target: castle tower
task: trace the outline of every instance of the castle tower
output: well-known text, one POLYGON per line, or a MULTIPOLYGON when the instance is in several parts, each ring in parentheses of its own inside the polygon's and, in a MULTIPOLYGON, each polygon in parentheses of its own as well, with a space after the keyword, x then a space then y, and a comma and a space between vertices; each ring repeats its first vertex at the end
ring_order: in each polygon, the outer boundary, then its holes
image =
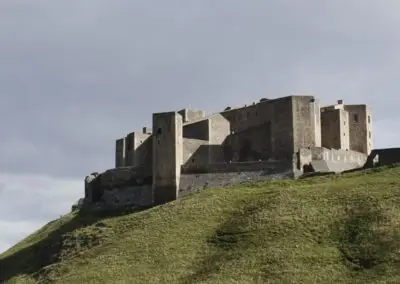
POLYGON ((126 138, 122 138, 117 140, 116 139, 115 157, 115 166, 116 168, 120 167, 124 167, 126 163, 125 155, 126 147, 126 138))
POLYGON ((322 147, 333 149, 350 150, 349 118, 349 114, 344 108, 342 101, 338 101, 338 104, 332 106, 321 108, 321 125, 322 147))
POLYGON ((153 113, 153 184, 154 204, 157 205, 163 204, 177 199, 178 198, 181 167, 183 160, 182 116, 176 112, 168 112, 164 113, 153 113))
POLYGON ((344 109, 349 113, 350 149, 356 151, 364 153, 368 155, 372 151, 373 147, 372 122, 372 115, 371 111, 366 104, 362 105, 344 105, 344 109))
POLYGON ((151 136, 152 134, 150 129, 143 127, 142 133, 136 132, 129 133, 126 138, 125 157, 126 163, 125 161, 126 166, 145 166, 151 168, 152 166, 152 145, 151 136))
POLYGON ((320 128, 321 128, 320 122, 319 105, 313 96, 291 96, 291 102, 292 112, 291 117, 285 119, 286 121, 290 121, 292 125, 293 131, 292 138, 291 136, 293 147, 290 152, 297 152, 299 148, 316 147, 320 146, 321 142, 320 128))

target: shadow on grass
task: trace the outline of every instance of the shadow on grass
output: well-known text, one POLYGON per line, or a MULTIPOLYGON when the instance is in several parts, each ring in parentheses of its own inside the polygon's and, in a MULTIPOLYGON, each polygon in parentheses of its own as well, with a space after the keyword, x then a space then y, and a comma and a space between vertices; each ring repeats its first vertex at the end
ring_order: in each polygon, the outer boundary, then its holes
POLYGON ((212 237, 207 240, 212 253, 196 262, 194 267, 195 273, 180 279, 181 283, 195 283, 199 281, 203 281, 211 277, 213 274, 218 273, 223 265, 241 257, 240 253, 250 247, 259 245, 260 231, 260 216, 266 208, 271 207, 274 203, 276 207, 276 201, 275 197, 279 196, 279 191, 271 191, 262 194, 259 199, 248 203, 238 204, 238 207, 231 215, 215 232, 212 237))
POLYGON ((333 231, 334 237, 338 242, 338 247, 342 254, 345 264, 353 271, 369 270, 377 268, 381 270, 394 264, 394 267, 398 266, 399 259, 395 257, 396 252, 400 249, 400 234, 390 222, 390 215, 386 212, 378 201, 366 195, 362 195, 344 203, 346 204, 344 218, 337 223, 333 231))
MULTIPOLYGON (((60 262, 65 257, 69 257, 64 253, 92 247, 101 243, 101 236, 97 236, 95 232, 99 232, 101 228, 107 226, 101 220, 105 218, 121 216, 144 210, 142 209, 123 209, 125 210, 101 211, 97 212, 85 210, 79 211, 73 219, 61 224, 59 228, 49 233, 45 238, 40 241, 22 249, 0 260, 0 283, 6 283, 12 278, 24 274, 32 274, 34 278, 39 277, 38 272, 46 266, 60 262), (93 230, 93 234, 76 238, 71 233, 76 230, 89 226, 95 224, 98 230, 93 230)), ((48 226, 57 221, 51 221, 45 226, 48 226)), ((62 222, 61 218, 57 222, 62 222)))

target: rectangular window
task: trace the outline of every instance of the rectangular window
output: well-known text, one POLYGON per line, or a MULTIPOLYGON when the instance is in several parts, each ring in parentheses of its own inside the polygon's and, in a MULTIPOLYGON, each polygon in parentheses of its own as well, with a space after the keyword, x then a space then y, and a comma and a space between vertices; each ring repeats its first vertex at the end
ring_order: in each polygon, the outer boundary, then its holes
POLYGON ((358 114, 354 114, 354 122, 358 122, 359 120, 358 114))
POLYGON ((373 137, 372 136, 371 131, 369 131, 369 138, 373 137))
POLYGON ((370 116, 368 116, 368 123, 372 122, 371 121, 370 116))

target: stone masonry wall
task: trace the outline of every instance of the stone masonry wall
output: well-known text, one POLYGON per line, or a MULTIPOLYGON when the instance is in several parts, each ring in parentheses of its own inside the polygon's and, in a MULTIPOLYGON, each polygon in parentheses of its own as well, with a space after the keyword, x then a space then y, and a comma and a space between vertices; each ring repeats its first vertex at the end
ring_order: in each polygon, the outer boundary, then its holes
POLYGON ((349 128, 349 119, 348 112, 342 109, 330 109, 322 111, 321 115, 322 131, 322 147, 328 148, 339 149, 344 149, 342 150, 350 149, 349 128))
MULTIPOLYGON (((290 158, 293 152, 293 122, 292 97, 284 97, 278 99, 268 100, 255 104, 240 108, 224 111, 220 113, 223 116, 230 122, 231 134, 241 138, 235 138, 229 142, 228 146, 231 148, 231 152, 235 153, 239 152, 241 148, 247 148, 247 152, 253 151, 248 145, 254 145, 259 142, 260 134, 254 131, 249 130, 258 128, 264 134, 261 134, 266 140, 264 141, 270 150, 263 150, 264 154, 260 156, 269 156, 265 152, 273 153, 274 158, 278 159, 285 158, 290 158), (264 125, 265 129, 261 130, 264 125)), ((255 147, 259 149, 254 151, 259 152, 262 147, 255 147)), ((249 157, 245 160, 252 159, 249 157)))
POLYGON ((322 160, 335 162, 354 163, 358 164, 361 168, 363 166, 366 161, 367 157, 368 156, 363 153, 349 150, 349 151, 344 150, 328 149, 321 147, 314 147, 316 148, 311 148, 312 154, 312 160, 322 160))
POLYGON ((315 112, 314 108, 315 100, 313 96, 293 96, 293 145, 291 148, 293 153, 298 151, 298 149, 308 147, 316 147, 316 138, 315 131, 316 127, 315 122, 316 124, 315 112))
POLYGON ((181 167, 183 160, 182 116, 176 112, 169 112, 165 113, 157 113, 153 114, 153 179, 154 201, 157 204, 163 204, 177 199, 181 167))
POLYGON ((237 184, 244 182, 268 180, 289 179, 294 179, 294 173, 292 168, 288 168, 280 170, 272 168, 264 168, 263 170, 232 172, 203 173, 193 174, 182 174, 180 182, 179 197, 183 197, 187 195, 202 189, 220 187, 237 184))
POLYGON ((86 178, 85 183, 85 200, 91 203, 100 204, 110 209, 125 206, 131 206, 144 207, 151 206, 153 201, 152 178, 149 174, 149 170, 143 167, 120 167, 118 168, 110 169, 93 178, 86 178))
POLYGON ((204 140, 187 138, 183 138, 183 164, 185 165, 204 164, 208 164, 209 162, 209 145, 208 141, 204 140))
POLYGON ((108 208, 117 208, 123 206, 148 207, 152 206, 153 202, 153 193, 151 185, 143 185, 141 186, 133 186, 117 187, 107 190, 105 190, 101 198, 101 202, 108 208))
POLYGON ((263 170, 268 171, 284 171, 293 169, 293 163, 291 159, 286 161, 271 161, 249 162, 225 163, 208 164, 198 165, 200 164, 192 165, 183 165, 181 169, 181 174, 214 173, 240 172, 261 171, 263 170))
POLYGON ((126 138, 125 159, 126 161, 125 166, 144 166, 151 167, 152 163, 152 133, 143 133, 133 132, 128 134, 126 138))
POLYGON ((227 162, 231 161, 234 162, 241 162, 250 161, 267 160, 272 157, 272 133, 271 122, 266 123, 252 127, 243 131, 230 135, 227 139, 224 144, 224 154, 225 152, 224 160, 227 162))
POLYGON ((224 151, 222 146, 227 138, 230 134, 230 122, 226 118, 219 114, 215 114, 209 117, 209 138, 208 159, 209 163, 213 163, 224 162, 224 151))
POLYGON ((349 121, 350 143, 350 149, 356 151, 364 153, 368 155, 372 149, 373 145, 372 140, 372 123, 371 114, 369 110, 366 105, 345 105, 344 108, 349 114, 349 121))
POLYGON ((115 167, 121 167, 125 166, 126 159, 125 155, 126 141, 126 137, 116 140, 115 147, 115 167))
POLYGON ((177 112, 182 116, 183 123, 199 120, 204 118, 205 116, 205 112, 200 110, 187 109, 183 109, 177 112))
POLYGON ((209 123, 208 119, 204 119, 204 120, 197 121, 192 123, 187 123, 183 125, 183 137, 185 138, 189 138, 209 141, 209 123))

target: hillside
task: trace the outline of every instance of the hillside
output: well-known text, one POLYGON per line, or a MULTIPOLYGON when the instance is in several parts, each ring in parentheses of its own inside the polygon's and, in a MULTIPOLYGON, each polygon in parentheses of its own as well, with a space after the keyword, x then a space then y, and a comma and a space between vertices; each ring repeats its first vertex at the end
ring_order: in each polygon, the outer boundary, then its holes
POLYGON ((138 213, 128 213, 106 218, 74 213, 48 224, 0 256, 0 279, 8 283, 145 283, 400 283, 400 167, 391 167, 337 176, 317 177, 295 181, 250 184, 222 189, 207 190, 179 201, 138 213))

